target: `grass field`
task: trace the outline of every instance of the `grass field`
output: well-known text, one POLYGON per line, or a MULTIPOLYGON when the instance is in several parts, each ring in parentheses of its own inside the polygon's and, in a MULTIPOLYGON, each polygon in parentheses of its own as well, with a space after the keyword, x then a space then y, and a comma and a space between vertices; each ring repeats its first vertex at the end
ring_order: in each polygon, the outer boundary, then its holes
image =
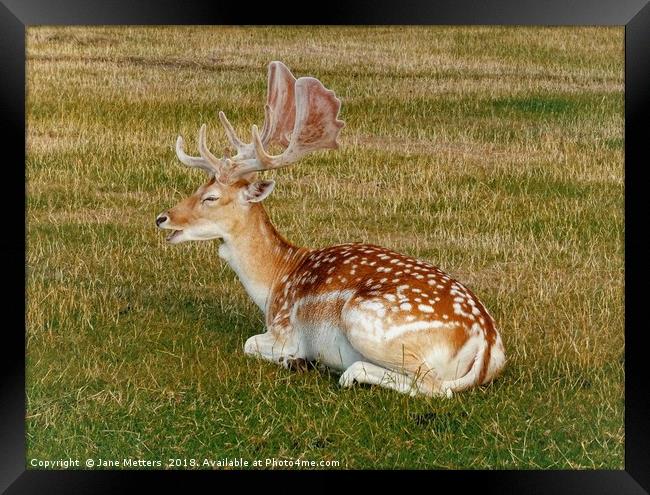
POLYGON ((28 198, 27 459, 87 458, 152 460, 221 458, 335 460, 344 468, 624 468, 624 345, 623 28, 380 27, 376 28, 175 28, 33 27, 27 32, 28 198), (212 150, 222 153, 227 143, 215 112, 224 110, 242 136, 263 119, 267 63, 282 59, 297 76, 314 75, 342 98, 341 150, 310 156, 295 167, 266 175, 279 181, 266 206, 279 231, 295 243, 314 247, 351 241, 373 242, 430 261, 459 278, 480 296, 500 326, 509 360, 504 374, 491 385, 444 399, 411 398, 378 388, 340 389, 335 376, 320 372, 296 373, 243 356, 243 341, 263 330, 262 315, 216 252, 218 241, 168 246, 153 223, 156 215, 196 189, 205 176, 178 164, 173 148, 177 134, 185 135, 189 153, 195 152, 197 129, 205 121, 212 150))

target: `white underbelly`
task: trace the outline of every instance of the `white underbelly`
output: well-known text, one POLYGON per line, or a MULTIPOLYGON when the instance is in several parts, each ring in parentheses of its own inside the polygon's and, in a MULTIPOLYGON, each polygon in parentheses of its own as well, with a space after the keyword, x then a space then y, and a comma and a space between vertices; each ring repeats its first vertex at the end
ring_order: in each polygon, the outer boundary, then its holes
POLYGON ((343 371, 356 361, 364 360, 365 358, 353 348, 349 341, 337 326, 325 324, 313 325, 301 329, 307 355, 309 360, 314 360, 335 370, 343 371))

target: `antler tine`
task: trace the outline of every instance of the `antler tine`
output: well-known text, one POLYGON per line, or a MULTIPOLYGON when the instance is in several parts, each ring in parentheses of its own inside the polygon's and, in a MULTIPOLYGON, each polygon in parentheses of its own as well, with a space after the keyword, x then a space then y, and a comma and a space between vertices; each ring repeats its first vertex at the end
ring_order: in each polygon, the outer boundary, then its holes
MULTIPOLYGON (((251 143, 243 143, 238 137, 234 129, 223 111, 219 111, 219 118, 226 132, 228 139, 233 147, 237 150, 237 155, 232 158, 233 160, 254 158, 254 150, 251 143)), ((265 144, 267 144, 269 134, 273 126, 271 122, 272 116, 272 111, 270 105, 266 104, 264 108, 265 113, 265 117, 262 132, 262 139, 265 144)))
POLYGON ((262 139, 265 144, 267 144, 269 138, 272 132, 273 124, 272 126, 273 112, 271 106, 267 103, 264 107, 265 115, 264 122, 261 135, 262 135, 262 139))
POLYGON ((228 139, 233 147, 237 150, 237 154, 232 158, 233 160, 250 158, 247 152, 249 152, 250 145, 242 142, 238 137, 234 129, 227 118, 223 111, 219 111, 218 115, 221 122, 226 132, 228 139))
POLYGON ((225 165, 225 161, 221 160, 212 154, 208 148, 206 142, 206 124, 203 124, 200 129, 199 134, 199 150, 201 157, 213 166, 216 171, 220 171, 225 165))
MULTIPOLYGON (((273 156, 267 154, 264 148, 264 143, 258 132, 257 126, 253 125, 252 128, 252 134, 254 147, 257 160, 261 166, 258 170, 264 170, 274 168, 278 168, 278 165, 274 165, 273 156)), ((282 165, 287 165, 291 162, 285 161, 282 165)))
POLYGON ((187 155, 184 150, 184 140, 182 136, 178 136, 176 144, 176 153, 179 160, 188 167, 199 168, 212 175, 217 175, 224 168, 225 162, 217 158, 210 152, 205 143, 206 125, 203 124, 199 132, 199 149, 201 156, 197 157, 187 155))
POLYGON ((215 170, 213 166, 201 157, 195 157, 187 155, 184 151, 184 141, 182 137, 178 136, 176 144, 176 153, 179 160, 186 166, 195 168, 199 168, 205 171, 210 174, 215 174, 215 170))
POLYGON ((227 158, 228 166, 224 168, 224 173, 231 182, 250 173, 275 168, 289 164, 288 162, 282 165, 275 166, 268 160, 272 158, 264 150, 264 146, 256 125, 252 125, 252 133, 253 141, 250 146, 252 147, 255 158, 251 158, 236 162, 227 158))
MULTIPOLYGON (((218 115, 223 125, 229 140, 233 147, 240 153, 243 151, 251 151, 250 144, 244 143, 240 140, 223 111, 219 111, 218 115)), ((264 122, 262 132, 262 136, 266 136, 267 139, 262 138, 265 143, 268 139, 268 134, 270 133, 272 126, 271 121, 273 113, 269 104, 265 104, 264 108, 265 114, 264 122)), ((248 156, 244 158, 251 158, 248 156)))

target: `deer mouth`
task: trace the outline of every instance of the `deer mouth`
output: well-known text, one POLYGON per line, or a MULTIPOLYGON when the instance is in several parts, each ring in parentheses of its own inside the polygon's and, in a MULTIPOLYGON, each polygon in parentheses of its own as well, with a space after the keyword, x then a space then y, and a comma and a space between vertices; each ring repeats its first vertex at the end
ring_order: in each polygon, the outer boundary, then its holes
POLYGON ((184 231, 180 230, 173 230, 170 234, 166 236, 166 241, 169 242, 173 242, 175 238, 179 237, 182 233, 184 231))

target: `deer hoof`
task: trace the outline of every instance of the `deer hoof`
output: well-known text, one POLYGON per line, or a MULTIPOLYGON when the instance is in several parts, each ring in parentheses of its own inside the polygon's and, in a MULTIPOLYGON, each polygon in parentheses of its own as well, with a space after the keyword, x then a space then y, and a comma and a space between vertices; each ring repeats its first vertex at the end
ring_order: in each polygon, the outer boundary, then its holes
POLYGON ((292 358, 286 360, 286 364, 289 369, 295 371, 302 372, 306 372, 308 369, 308 363, 305 359, 301 358, 292 358))

